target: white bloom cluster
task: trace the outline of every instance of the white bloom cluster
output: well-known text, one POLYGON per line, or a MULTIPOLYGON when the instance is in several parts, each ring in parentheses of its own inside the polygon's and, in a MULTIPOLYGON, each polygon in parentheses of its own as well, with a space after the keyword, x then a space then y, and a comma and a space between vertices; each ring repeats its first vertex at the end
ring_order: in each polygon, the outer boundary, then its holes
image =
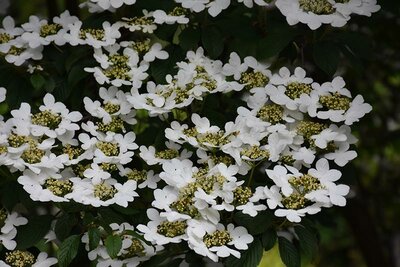
MULTIPOLYGON (((165 42, 153 34, 161 24, 188 24, 191 14, 206 10, 213 17, 231 5, 231 0, 175 0, 180 5, 169 12, 165 10, 139 10, 143 16, 124 18, 114 23, 106 21, 96 28, 91 28, 67 11, 50 21, 31 16, 28 22, 17 28, 12 17, 6 17, 0 30, 0 52, 8 62, 19 66, 30 60, 41 60, 44 47, 50 45, 89 46, 94 50, 93 61, 82 70, 92 74, 100 88, 95 99, 84 97, 83 104, 86 112, 71 111, 48 92, 39 108, 25 102, 0 119, 0 164, 18 177, 17 181, 35 202, 70 202, 95 207, 111 206, 116 209, 138 207, 148 215, 135 226, 128 223, 106 225, 91 223, 81 240, 85 245, 89 258, 100 266, 136 266, 157 254, 169 244, 182 243, 196 253, 216 262, 231 255, 238 258, 254 239, 245 227, 236 225, 235 214, 253 217, 267 212, 275 214, 275 220, 299 223, 304 216, 318 213, 323 208, 345 205, 349 187, 341 183, 341 172, 329 166, 343 167, 358 155, 351 148, 357 141, 350 127, 373 109, 360 95, 353 97, 341 76, 321 84, 316 82, 300 67, 290 70, 284 67, 273 73, 268 64, 250 56, 242 58, 233 51, 226 62, 208 57, 202 47, 187 52, 184 60, 172 63, 163 83, 155 77, 154 66, 172 57, 164 48, 165 42), (238 99, 230 121, 215 121, 204 108, 204 100, 217 94, 238 99), (109 238, 121 239, 122 247, 115 255, 111 255, 106 243, 109 238), (147 127, 160 131, 161 140, 144 141, 147 127), (90 229, 101 236, 95 246, 91 245, 90 229)), ((314 29, 325 23, 343 27, 353 13, 368 15, 380 8, 374 0, 331 0, 293 1, 277 0, 276 4, 291 24, 302 22, 314 29)), ((15 226, 26 224, 26 219, 0 210, 1 242, 8 250, 14 249, 15 226)), ((7 254, 2 266, 10 266, 18 259, 30 266, 51 266, 58 261, 41 252, 36 260, 32 253, 18 250, 7 254)), ((91 0, 85 3, 93 11, 114 10, 124 5, 134 5, 136 0, 91 0)), ((268 5, 264 0, 237 0, 248 7, 268 5)), ((45 71, 46 65, 28 65, 28 72, 45 71)), ((6 101, 6 89, 0 86, 0 102, 6 101)), ((181 30, 185 25, 176 25, 181 30)))
POLYGON ((30 16, 29 22, 17 28, 13 19, 9 16, 4 18, 0 30, 0 52, 5 58, 7 62, 20 66, 29 60, 41 60, 43 48, 51 44, 62 46, 67 44, 72 46, 87 45, 95 49, 94 58, 101 64, 101 68, 88 68, 88 72, 94 72, 96 79, 101 83, 107 83, 119 86, 126 83, 127 77, 142 75, 142 80, 148 76, 144 73, 148 67, 148 63, 158 59, 167 59, 168 55, 159 43, 152 42, 148 39, 117 43, 117 39, 121 37, 120 28, 127 28, 131 31, 139 31, 151 33, 157 28, 157 24, 172 24, 177 23, 186 24, 189 20, 183 15, 163 15, 158 12, 145 13, 143 17, 126 18, 113 24, 106 21, 99 27, 92 28, 84 26, 78 18, 66 11, 58 17, 54 17, 52 22, 41 20, 36 16, 30 16), (107 52, 105 55, 103 49, 107 52))
POLYGON ((177 109, 189 106, 195 100, 202 100, 205 95, 221 92, 226 93, 233 90, 240 91, 245 86, 235 81, 227 81, 225 76, 222 72, 222 62, 217 60, 212 60, 204 56, 204 50, 200 47, 196 52, 192 51, 187 52, 187 61, 177 62, 178 72, 175 76, 167 75, 166 79, 168 83, 156 85, 153 81, 146 84, 147 93, 140 93, 138 89, 133 87, 130 94, 126 95, 128 100, 136 109, 145 109, 149 111, 150 116, 162 115, 170 112, 174 109, 177 109))
POLYGON ((143 187, 149 184, 153 187, 157 178, 152 177, 153 172, 149 172, 149 180, 133 175, 134 170, 128 172, 123 166, 132 161, 133 151, 139 147, 134 142, 136 137, 134 133, 125 131, 125 126, 135 124, 135 112, 126 100, 125 95, 114 87, 108 89, 102 88, 99 93, 104 102, 92 101, 88 98, 84 99, 87 111, 99 121, 81 122, 82 116, 79 112, 70 112, 61 102, 56 102, 52 94, 47 94, 44 98, 44 105, 39 107, 39 111, 32 114, 30 104, 22 103, 19 109, 11 111, 12 118, 4 122, 0 132, 1 138, 0 162, 14 172, 19 171, 23 174, 17 179, 34 201, 66 202, 72 200, 76 202, 97 207, 115 204, 126 207, 137 195, 135 191, 138 182, 143 187), (118 180, 112 178, 112 174, 122 172, 124 177, 118 180), (81 131, 77 138, 74 137, 77 130, 81 131))
POLYGON ((371 14, 380 10, 380 6, 378 5, 376 0, 277 0, 275 4, 277 7, 286 18, 289 25, 294 25, 300 22, 308 25, 310 29, 314 30, 318 28, 323 24, 329 24, 334 27, 343 27, 350 19, 352 14, 355 14, 365 16, 371 16, 371 14))
MULTIPOLYGON (((214 17, 215 17, 220 14, 223 10, 227 9, 231 4, 231 0, 214 0, 216 1, 210 0, 176 0, 174 1, 182 5, 182 7, 188 9, 193 12, 197 13, 201 12, 206 9, 209 14, 214 17)), ((266 1, 262 0, 238 0, 239 3, 243 3, 246 7, 252 8, 254 4, 261 6, 267 6, 268 4, 266 1)))
MULTIPOLYGON (((214 17, 221 13, 224 10, 228 8, 231 4, 231 0, 175 0, 175 2, 179 4, 184 8, 196 13, 203 12, 201 11, 206 10, 210 15, 214 17)), ((136 0, 89 0, 80 5, 83 7, 88 7, 90 12, 94 13, 101 12, 106 10, 114 12, 123 5, 132 5, 136 3, 136 0)), ((155 18, 158 18, 168 24, 168 21, 177 19, 176 17, 180 16, 180 14, 177 15, 176 12, 172 12, 169 14, 162 10, 156 10, 155 18)), ((236 2, 243 3, 246 7, 251 8, 255 5, 261 6, 265 6, 269 5, 267 0, 239 0, 236 2)))
MULTIPOLYGON (((370 16, 381 9, 376 0, 278 0, 274 2, 263 0, 238 0, 237 2, 242 3, 249 8, 253 8, 254 5, 263 7, 275 5, 286 18, 289 25, 294 25, 300 22, 306 24, 313 30, 317 29, 323 24, 329 24, 335 27, 343 27, 350 19, 352 14, 366 16, 370 16)), ((216 17, 224 10, 228 9, 232 3, 231 0, 175 0, 176 3, 181 5, 182 9, 175 9, 168 13, 163 10, 156 10, 149 13, 150 17, 153 16, 155 24, 170 24, 175 23, 186 24, 190 20, 184 15, 188 11, 196 13, 202 12, 206 10, 211 17, 216 17)), ((114 12, 123 5, 132 5, 136 3, 136 0, 90 0, 80 5, 88 7, 90 12, 101 12, 106 10, 114 12)))
POLYGON ((154 191, 154 199, 152 206, 162 211, 151 208, 146 212, 150 221, 147 225, 139 225, 137 229, 144 233, 144 238, 159 245, 165 245, 169 243, 178 243, 185 240, 189 247, 199 254, 218 262, 218 257, 226 257, 233 255, 240 258, 239 250, 247 249, 253 238, 244 227, 236 227, 232 224, 225 226, 220 223, 220 212, 232 212, 236 209, 246 211, 251 214, 257 215, 257 210, 267 209, 264 205, 254 205, 250 188, 242 186, 243 182, 238 180, 235 176, 238 170, 237 166, 228 167, 221 163, 210 169, 206 167, 196 168, 190 160, 173 159, 163 164, 163 171, 160 175, 161 179, 167 183, 166 187, 154 191))
MULTIPOLYGON (((332 82, 316 83, 299 67, 292 73, 286 68, 281 68, 278 73, 272 73, 267 66, 248 56, 242 61, 236 53, 231 54, 228 63, 208 59, 201 48, 187 53, 187 61, 177 62, 178 71, 175 76, 167 75, 168 85, 157 85, 151 81, 147 82, 148 93, 140 93, 141 75, 129 77, 131 92, 125 92, 115 86, 99 89, 100 100, 84 99, 85 108, 92 120, 84 120, 79 112, 71 112, 51 95, 47 93, 38 112, 32 112, 29 104, 23 102, 19 109, 11 111, 12 118, 3 123, 1 163, 13 171, 23 172, 18 181, 35 201, 67 202, 72 201, 96 207, 115 204, 125 207, 141 193, 138 189, 149 188, 154 190, 154 200, 147 214, 150 221, 137 227, 146 240, 157 246, 184 241, 197 253, 216 261, 221 257, 240 256, 239 250, 247 249, 253 238, 245 228, 223 223, 223 215, 241 212, 253 217, 269 208, 278 217, 285 217, 292 222, 300 222, 302 216, 319 212, 324 207, 345 206, 349 187, 338 183, 341 176, 340 170, 330 169, 328 160, 342 167, 358 155, 349 147, 357 141, 349 127, 372 109, 359 95, 353 99, 342 78, 337 76, 332 82), (157 150, 155 146, 141 146, 139 156, 149 166, 136 169, 132 163, 137 146, 135 133, 126 129, 136 124, 136 110, 147 110, 149 115, 166 119, 172 111, 183 110, 196 100, 200 100, 208 93, 226 93, 244 91, 243 99, 248 105, 237 108, 237 119, 225 123, 223 128, 211 124, 208 118, 192 113, 189 125, 174 120, 165 131, 166 150, 157 150), (268 179, 263 185, 253 187, 253 180, 263 172, 268 179), (157 172, 153 165, 162 165, 161 174, 157 172), (161 189, 158 185, 160 180, 167 185, 161 189)), ((106 265, 112 260, 104 251, 104 247, 100 246, 89 256, 106 265)), ((148 258, 134 257, 135 264, 148 258)))

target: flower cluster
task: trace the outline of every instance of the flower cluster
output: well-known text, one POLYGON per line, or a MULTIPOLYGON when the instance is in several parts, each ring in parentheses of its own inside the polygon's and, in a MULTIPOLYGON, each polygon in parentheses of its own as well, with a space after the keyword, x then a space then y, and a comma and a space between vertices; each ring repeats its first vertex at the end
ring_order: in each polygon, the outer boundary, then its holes
MULTIPOLYGON (((154 189, 153 208, 146 210, 150 221, 137 227, 146 240, 158 246, 185 241, 197 253, 213 260, 231 255, 240 257, 238 250, 246 249, 253 239, 243 227, 236 227, 232 224, 224 225, 221 220, 224 214, 240 211, 252 217, 267 209, 275 210, 276 217, 285 217, 292 222, 299 222, 304 215, 318 213, 322 208, 334 205, 344 206, 349 187, 337 183, 341 176, 340 171, 329 168, 329 160, 342 167, 357 156, 349 147, 357 141, 349 127, 372 109, 364 101, 360 95, 353 99, 342 78, 337 76, 332 82, 318 84, 308 77, 303 69, 297 67, 293 74, 285 67, 274 73, 250 56, 243 61, 233 52, 228 63, 208 59, 200 49, 187 55, 188 62, 176 63, 181 68, 175 78, 169 76, 172 85, 159 85, 159 94, 141 93, 134 87, 126 93, 116 87, 100 88, 99 94, 101 101, 84 98, 85 109, 93 119, 83 122, 81 112, 70 112, 63 103, 57 102, 51 94, 47 94, 37 112, 27 103, 22 103, 19 109, 11 111, 12 117, 5 122, 2 131, 2 163, 13 172, 23 172, 18 181, 35 201, 76 202, 97 207, 115 204, 125 207, 138 196, 137 187, 154 189), (135 109, 146 109, 150 115, 166 116, 174 110, 185 108, 208 92, 228 93, 232 90, 243 91, 247 107, 238 107, 236 120, 226 123, 223 129, 210 123, 208 119, 195 113, 191 117, 191 124, 182 124, 174 120, 165 131, 166 150, 157 150, 152 146, 141 146, 139 156, 148 166, 162 165, 162 172, 158 174, 148 168, 139 170, 130 165, 138 147, 135 143, 136 134, 126 129, 136 124, 135 109), (253 187, 252 182, 254 171, 264 173, 269 180, 263 186, 253 187), (186 92, 177 100, 177 93, 184 85, 186 92), (157 183, 161 180, 167 185, 157 190, 157 183), (182 149, 186 143, 193 149, 182 149), (173 87, 174 82, 182 85, 173 87)), ((94 260, 100 254, 104 261, 111 260, 101 252, 105 248, 98 247, 90 258, 94 260)), ((149 81, 146 87, 158 86, 149 81)), ((153 251, 144 254, 148 258, 153 251)))
MULTIPOLYGON (((17 28, 11 16, 4 18, 0 34, 0 52, 8 63, 27 68, 29 73, 45 73, 47 66, 27 64, 43 58, 46 46, 66 47, 90 46, 90 62, 83 61, 82 73, 90 76, 95 95, 83 94, 82 110, 74 111, 56 99, 57 94, 45 93, 39 107, 32 103, 19 103, 19 107, 0 117, 0 166, 12 175, 34 202, 53 204, 62 214, 64 205, 78 205, 80 240, 85 246, 89 259, 99 266, 136 266, 162 253, 168 253, 170 246, 179 244, 197 254, 216 262, 231 256, 238 258, 256 238, 246 227, 233 219, 237 214, 253 218, 259 215, 271 214, 279 225, 300 223, 302 218, 333 206, 345 206, 350 188, 341 179, 342 174, 339 169, 358 156, 353 148, 357 141, 351 127, 373 109, 361 96, 352 94, 340 75, 324 83, 315 82, 303 68, 276 68, 251 56, 242 57, 235 52, 211 59, 206 49, 196 43, 196 48, 177 56, 170 44, 156 35, 159 28, 173 25, 178 29, 173 38, 173 44, 196 13, 205 11, 215 17, 232 4, 230 0, 176 0, 169 10, 137 10, 137 16, 119 18, 114 22, 105 21, 95 27, 65 12, 50 21, 31 16, 28 22, 17 28), (238 104, 231 108, 232 114, 217 120, 204 106, 207 99, 236 98, 238 104), (136 218, 124 221, 110 215, 112 224, 101 213, 107 206, 112 211, 128 211, 123 215, 141 214, 136 218), (166 64, 168 73, 157 73, 157 64, 166 64), (148 142, 145 135, 158 136, 148 142), (155 128, 157 133, 148 133, 155 128)), ((379 9, 374 0, 335 1, 331 0, 293 1, 277 0, 276 4, 291 25, 301 22, 315 29, 323 23, 341 27, 349 20, 352 13, 368 16, 379 9)), ((8 251, 0 266, 51 266, 58 262, 43 252, 36 257, 29 251, 15 250, 16 226, 27 224, 27 220, 16 213, 0 209, 1 243, 8 251)), ((123 6, 135 5, 136 0, 90 0, 83 4, 92 12, 113 11, 123 6)), ((262 0, 237 0, 247 7, 274 5, 262 0)), ((57 243, 59 238, 51 229, 48 241, 57 243)), ((0 102, 6 101, 6 89, 0 86, 0 102)), ((56 228, 61 216, 55 216, 52 229, 56 228)))

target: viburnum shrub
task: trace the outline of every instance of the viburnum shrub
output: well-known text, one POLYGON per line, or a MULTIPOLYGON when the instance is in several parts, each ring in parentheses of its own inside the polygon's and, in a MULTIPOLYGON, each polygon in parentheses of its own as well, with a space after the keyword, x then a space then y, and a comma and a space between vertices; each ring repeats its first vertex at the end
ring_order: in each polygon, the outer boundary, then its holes
POLYGON ((1 201, 0 212, 0 266, 84 266, 90 262, 97 266, 197 266, 213 261, 228 266, 257 266, 264 250, 270 250, 277 241, 283 262, 288 266, 300 266, 300 252, 313 255, 318 241, 313 215, 333 206, 344 206, 350 189, 340 170, 358 155, 353 149, 358 140, 352 133, 352 126, 373 109, 360 95, 356 95, 339 74, 345 72, 347 67, 340 64, 353 47, 347 41, 353 30, 347 24, 354 15, 369 16, 380 9, 375 0, 277 0, 271 3, 259 0, 91 0, 81 4, 82 19, 66 11, 54 18, 44 19, 32 15, 26 23, 17 26, 11 16, 4 17, 0 31, 1 74, 9 81, 0 88, 1 113, 0 130, 1 201))

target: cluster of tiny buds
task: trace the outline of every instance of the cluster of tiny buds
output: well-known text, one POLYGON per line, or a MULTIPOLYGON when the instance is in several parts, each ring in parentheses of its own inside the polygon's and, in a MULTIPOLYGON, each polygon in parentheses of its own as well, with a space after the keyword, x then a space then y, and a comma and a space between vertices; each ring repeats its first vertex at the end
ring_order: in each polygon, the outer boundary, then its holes
POLYGON ((203 239, 204 244, 209 248, 211 247, 218 246, 223 246, 227 244, 232 241, 232 237, 230 235, 228 231, 224 230, 220 231, 221 230, 218 230, 211 234, 206 234, 203 239))
POLYGON ((98 198, 103 201, 109 200, 109 199, 113 198, 117 191, 115 188, 110 185, 103 183, 101 183, 94 186, 94 196, 98 198))
POLYGON ((168 221, 164 221, 157 226, 157 233, 158 233, 167 237, 173 238, 174 237, 182 235, 185 233, 187 226, 187 225, 186 221, 178 221, 172 222, 168 221))
POLYGON ((306 94, 309 95, 312 91, 313 90, 311 85, 310 84, 295 82, 290 82, 286 87, 285 94, 290 98, 294 100, 295 99, 299 98, 302 94, 306 94))
POLYGON ((87 29, 81 29, 79 35, 80 38, 84 40, 87 38, 87 34, 91 35, 94 39, 99 40, 103 40, 105 37, 105 32, 103 29, 99 29, 89 28, 87 29))
POLYGON ((35 262, 36 260, 34 255, 28 251, 14 250, 14 251, 6 253, 5 260, 6 263, 13 267, 28 267, 32 266, 35 262))
POLYGON ((240 83, 247 85, 244 87, 247 89, 249 89, 257 87, 264 87, 268 84, 269 80, 269 79, 266 75, 261 72, 257 71, 253 71, 249 72, 246 72, 242 73, 240 80, 240 83))

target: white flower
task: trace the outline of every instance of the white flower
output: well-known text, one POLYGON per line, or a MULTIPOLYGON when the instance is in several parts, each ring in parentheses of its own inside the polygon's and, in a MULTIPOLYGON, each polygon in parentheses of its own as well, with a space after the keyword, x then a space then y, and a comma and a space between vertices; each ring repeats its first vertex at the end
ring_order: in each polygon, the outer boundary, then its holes
MULTIPOLYGON (((59 102, 55 102, 54 97, 50 94, 46 94, 43 100, 44 105, 40 105, 39 109, 43 114, 47 114, 46 112, 50 113, 50 116, 56 116, 58 125, 57 124, 55 128, 53 125, 45 125, 41 122, 35 123, 31 118, 32 124, 32 134, 36 136, 46 135, 52 138, 57 138, 61 141, 68 142, 69 136, 74 135, 75 131, 81 129, 75 122, 81 121, 82 117, 80 112, 75 111, 71 112, 67 109, 63 103, 59 102)), ((37 120, 40 121, 40 118, 37 120)))
POLYGON ((307 77, 305 70, 299 67, 295 68, 293 75, 286 67, 282 67, 277 74, 272 75, 270 82, 266 87, 266 92, 271 100, 273 102, 279 105, 284 105, 290 110, 297 110, 299 107, 301 102, 300 99, 302 95, 309 95, 312 93, 314 84, 312 79, 307 77))
POLYGON ((312 139, 315 141, 315 145, 320 148, 324 150, 327 146, 329 142, 336 141, 340 142, 342 141, 346 141, 347 138, 346 135, 339 132, 334 131, 334 130, 335 129, 330 127, 321 131, 320 133, 316 135, 312 135, 311 138, 312 139))
POLYGON ((48 257, 48 254, 44 252, 42 252, 37 256, 36 261, 32 266, 33 267, 46 267, 54 265, 58 263, 58 262, 57 258, 52 257, 48 257))
POLYGON ((22 27, 25 31, 21 37, 24 41, 28 43, 31 48, 36 48, 42 45, 49 45, 52 41, 57 45, 64 45, 66 42, 64 36, 67 32, 69 30, 68 25, 77 22, 78 18, 70 15, 69 11, 66 11, 59 16, 61 17, 55 17, 53 20, 54 23, 50 23, 46 20, 41 20, 35 16, 30 16, 28 23, 23 23, 22 27))
POLYGON ((236 207, 237 210, 241 210, 244 214, 247 214, 251 216, 251 217, 255 217, 258 213, 259 211, 266 210, 267 208, 266 206, 262 204, 256 205, 252 202, 250 201, 243 205, 241 205, 236 207))
POLYGON ((107 21, 103 22, 102 27, 103 28, 97 29, 88 28, 90 29, 83 29, 81 20, 75 22, 68 25, 69 29, 68 33, 64 34, 64 37, 69 44, 73 46, 80 45, 88 45, 98 49, 105 46, 113 45, 117 39, 121 37, 121 33, 119 31, 119 25, 120 24, 116 23, 112 25, 107 21))
POLYGON ((174 143, 170 141, 166 141, 165 144, 167 148, 168 149, 156 152, 155 148, 152 146, 147 147, 143 146, 140 147, 140 154, 139 154, 142 159, 145 160, 148 165, 162 164, 167 161, 171 160, 172 158, 176 158, 182 160, 190 158, 192 156, 192 152, 188 151, 189 150, 183 149, 181 153, 179 151, 181 147, 179 144, 174 143))
POLYGON ((41 60, 43 57, 42 50, 43 52, 43 46, 40 46, 36 48, 31 48, 25 43, 20 40, 16 40, 16 42, 11 46, 6 47, 3 52, 5 55, 5 60, 9 63, 11 63, 17 66, 20 66, 30 59, 37 60, 41 60))
POLYGON ((271 133, 268 137, 268 143, 266 147, 270 154, 270 158, 269 159, 274 162, 278 161, 282 152, 290 145, 291 145, 295 142, 295 138, 296 136, 294 131, 289 131, 285 129, 285 127, 281 128, 276 128, 277 131, 271 133))
POLYGON ((164 245, 170 243, 179 243, 183 240, 187 240, 186 229, 186 222, 181 220, 172 222, 167 221, 165 218, 161 217, 159 213, 156 209, 151 208, 147 210, 147 215, 150 220, 146 225, 139 224, 136 228, 143 233, 146 240, 152 242, 156 243, 158 245, 164 245))
POLYGON ((101 183, 102 180, 105 180, 111 177, 111 174, 103 170, 100 166, 95 163, 92 163, 89 168, 84 171, 83 174, 86 178, 90 178, 94 184, 98 184, 101 183))
POLYGON ((20 216, 17 212, 13 212, 9 213, 4 209, 0 209, 0 213, 1 215, 7 217, 2 222, 2 226, 0 230, 0 242, 6 249, 11 250, 15 249, 15 248, 17 244, 13 239, 17 236, 17 231, 16 226, 19 226, 24 225, 28 223, 28 220, 24 217, 20 216))
POLYGON ((143 12, 144 16, 140 17, 127 18, 123 17, 121 22, 120 20, 119 25, 126 28, 131 32, 140 31, 144 33, 148 33, 150 34, 154 32, 157 28, 157 24, 154 23, 154 20, 152 16, 152 12, 147 12, 147 10, 143 10, 143 12))
MULTIPOLYGON (((169 205, 178 199, 178 195, 179 193, 177 189, 171 186, 166 186, 162 189, 155 189, 153 193, 154 197, 154 201, 152 202, 152 206, 158 209, 162 210, 166 210, 167 212, 171 211, 169 205)), ((190 216, 188 216, 187 219, 190 219, 190 216)))
POLYGON ((209 0, 176 0, 174 1, 181 4, 183 8, 190 9, 190 10, 195 12, 198 13, 204 10, 209 2, 209 0))
POLYGON ((329 169, 329 164, 326 159, 322 158, 316 164, 316 169, 311 169, 307 172, 311 175, 319 179, 323 187, 320 191, 315 194, 310 194, 307 198, 311 199, 315 199, 329 205, 330 203, 334 205, 341 206, 346 206, 346 201, 345 197, 349 192, 349 186, 341 184, 338 185, 334 183, 339 180, 341 176, 341 172, 333 169, 329 169))
POLYGON ((376 12, 380 9, 380 5, 376 5, 376 0, 352 0, 344 2, 332 0, 307 1, 297 0, 277 0, 276 5, 280 11, 286 18, 289 25, 294 25, 300 22, 308 25, 310 29, 315 30, 323 24, 330 24, 334 27, 343 27, 350 19, 350 15, 353 13, 360 15, 371 16, 372 12, 376 12))
POLYGON ((350 146, 349 143, 345 142, 340 142, 339 145, 338 149, 333 152, 325 154, 324 156, 326 159, 333 160, 338 166, 342 167, 346 165, 349 162, 357 157, 357 155, 356 151, 350 150, 349 151, 350 146))
MULTIPOLYGON (((33 260, 36 261, 31 265, 29 266, 34 267, 49 267, 56 264, 58 262, 57 258, 53 258, 53 257, 48 258, 48 254, 44 252, 41 252, 36 258, 29 252, 22 251, 23 254, 24 252, 27 253, 28 253, 33 256, 33 260)), ((21 263, 17 261, 10 265, 4 262, 5 261, 0 261, 0 266, 3 267, 11 267, 15 266, 15 263, 21 263)), ((16 251, 14 252, 20 253, 21 253, 21 251, 16 251)), ((23 264, 24 264, 23 260, 22 263, 23 264)), ((13 252, 9 252, 12 253, 14 253, 13 252)))
POLYGON ((137 122, 134 117, 136 113, 132 108, 128 101, 124 92, 116 87, 112 86, 107 89, 102 86, 99 91, 99 95, 103 100, 103 104, 98 101, 92 101, 90 98, 86 97, 83 100, 85 107, 86 111, 90 113, 93 116, 102 119, 103 124, 107 125, 111 123, 116 116, 121 119, 125 122, 132 125, 137 122))
POLYGON ((92 151, 94 157, 93 161, 96 163, 109 163, 120 164, 124 165, 132 161, 132 157, 134 154, 133 150, 137 149, 138 147, 136 143, 134 143, 136 136, 133 132, 129 132, 123 135, 114 133, 109 131, 105 134, 99 132, 95 132, 95 137, 91 137, 85 133, 80 134, 78 137, 82 144, 82 149, 92 151))
POLYGON ((336 10, 340 13, 346 15, 350 15, 353 13, 358 14, 356 15, 371 16, 373 12, 374 13, 380 10, 380 5, 377 5, 377 0, 349 0, 351 1, 341 3, 338 1, 335 5, 336 10))
POLYGON ((278 206, 282 207, 283 206, 281 202, 282 200, 282 195, 280 194, 280 190, 279 186, 275 185, 274 185, 270 187, 272 188, 265 187, 264 190, 265 197, 267 198, 267 202, 268 206, 270 209, 274 209, 278 206))
POLYGON ((315 156, 315 151, 311 150, 313 149, 308 149, 304 147, 301 147, 300 149, 292 151, 292 155, 295 160, 304 162, 307 165, 311 164, 314 162, 315 156))
POLYGON ((29 170, 24 170, 23 175, 18 178, 18 182, 22 185, 24 190, 30 195, 31 199, 35 201, 48 202, 48 201, 55 202, 69 202, 68 195, 73 190, 72 186, 72 182, 69 181, 69 178, 74 176, 72 172, 68 170, 61 172, 61 174, 55 173, 52 175, 47 173, 43 173, 37 174, 29 170))
POLYGON ((122 53, 118 52, 121 47, 119 44, 109 45, 103 48, 108 52, 108 55, 104 53, 102 48, 95 49, 94 57, 99 64, 100 62, 100 67, 89 68, 89 67, 84 68, 85 71, 94 73, 97 82, 101 85, 105 83, 110 84, 117 87, 121 87, 123 85, 131 85, 136 88, 138 88, 142 85, 142 81, 147 78, 148 74, 145 72, 148 68, 147 64, 139 64, 139 58, 138 53, 131 48, 127 47, 123 49, 122 53))
POLYGON ((163 169, 163 173, 160 173, 160 178, 170 185, 179 188, 186 186, 189 183, 194 181, 193 177, 193 173, 197 172, 197 168, 193 167, 193 163, 189 160, 184 160, 172 159, 171 161, 167 161, 162 165, 163 169))
POLYGON ((331 2, 335 3, 334 1, 330 1, 326 0, 313 2, 307 2, 299 0, 277 0, 276 5, 280 11, 286 18, 289 25, 294 25, 300 22, 308 25, 310 29, 314 30, 318 28, 323 24, 330 24, 334 27, 343 27, 350 18, 349 16, 344 16, 335 10, 334 6, 331 2))
POLYGON ((286 168, 282 166, 280 165, 276 165, 273 170, 267 169, 266 168, 266 172, 269 178, 272 179, 275 184, 279 187, 280 187, 284 195, 287 196, 291 195, 293 193, 293 189, 289 183, 288 181, 289 177, 291 177, 295 175, 299 175, 299 173, 296 169, 289 167, 286 168), (288 173, 288 169, 287 168, 290 168, 290 171, 294 173, 288 173))
POLYGON ((364 99, 361 95, 357 95, 354 99, 350 104, 350 107, 344 115, 345 117, 345 124, 347 125, 351 125, 355 122, 358 122, 360 118, 361 118, 372 110, 372 106, 366 103, 364 103, 364 99))
POLYGON ((155 10, 152 14, 152 15, 154 18, 154 23, 159 24, 176 24, 174 23, 182 24, 186 24, 190 21, 189 20, 184 14, 180 15, 175 15, 170 13, 168 14, 163 10, 155 10))
POLYGON ((6 99, 6 95, 7 91, 6 88, 2 87, 0 87, 0 103, 4 101, 6 99))
POLYGON ((325 159, 322 158, 317 161, 316 165, 316 169, 311 169, 307 172, 314 177, 318 178, 322 184, 331 183, 331 182, 335 182, 340 179, 341 175, 342 175, 340 171, 333 169, 329 169, 329 162, 325 159))
POLYGON ((157 188, 157 184, 160 180, 159 176, 158 174, 154 174, 153 170, 146 171, 146 170, 139 171, 135 169, 133 170, 129 168, 124 168, 120 166, 118 166, 120 172, 119 174, 133 180, 137 181, 138 185, 138 188, 142 189, 143 188, 147 187, 152 189, 156 189, 157 188))
POLYGON ((18 27, 15 27, 15 23, 13 18, 10 16, 6 16, 2 21, 2 28, 0 28, 0 36, 2 40, 0 43, 0 52, 4 53, 8 51, 9 51, 10 47, 15 43, 14 40, 24 32, 22 28, 18 27))
POLYGON ((156 44, 153 44, 148 52, 144 55, 143 59, 147 62, 153 62, 156 58, 161 59, 163 60, 168 58, 169 56, 167 52, 163 50, 162 49, 162 45, 158 43, 154 43, 156 44))
POLYGON ((111 8, 109 7, 115 8, 119 8, 123 5, 132 5, 136 3, 136 0, 89 0, 93 3, 96 4, 104 10, 107 10, 111 8))
POLYGON ((249 8, 252 8, 254 4, 261 6, 266 6, 269 4, 266 1, 262 0, 238 0, 239 4, 241 2, 243 2, 244 5, 249 8))
POLYGON ((98 184, 94 184, 92 180, 87 178, 83 179, 77 178, 72 178, 69 180, 73 182, 73 192, 67 196, 77 202, 86 205, 90 205, 95 207, 106 206, 116 204, 123 207, 127 207, 129 202, 132 202, 137 195, 136 191, 137 185, 136 181, 130 180, 122 184, 118 183, 115 179, 108 179, 103 182, 98 184))
POLYGON ((223 11, 221 10, 224 10, 228 8, 230 4, 230 0, 214 0, 216 1, 211 1, 205 6, 208 8, 208 12, 211 16, 215 17, 223 11))
POLYGON ((229 63, 226 63, 223 67, 223 73, 228 76, 233 76, 235 80, 239 80, 243 72, 244 74, 248 68, 248 67, 246 63, 241 63, 241 60, 239 56, 236 52, 233 52, 230 54, 229 63))
POLYGON ((275 216, 280 217, 285 217, 291 222, 299 223, 301 221, 301 217, 303 217, 307 214, 314 214, 318 213, 321 209, 320 210, 320 205, 316 203, 311 206, 308 206, 304 208, 296 210, 292 209, 277 209, 274 213, 275 216))
POLYGON ((203 221, 192 220, 188 222, 188 244, 190 248, 194 250, 197 254, 205 256, 216 262, 217 262, 219 257, 227 257, 232 255, 240 259, 240 252, 237 250, 243 250, 248 249, 248 246, 254 239, 247 231, 244 227, 240 226, 235 228, 233 224, 229 224, 226 228, 221 223, 215 226, 203 221))

